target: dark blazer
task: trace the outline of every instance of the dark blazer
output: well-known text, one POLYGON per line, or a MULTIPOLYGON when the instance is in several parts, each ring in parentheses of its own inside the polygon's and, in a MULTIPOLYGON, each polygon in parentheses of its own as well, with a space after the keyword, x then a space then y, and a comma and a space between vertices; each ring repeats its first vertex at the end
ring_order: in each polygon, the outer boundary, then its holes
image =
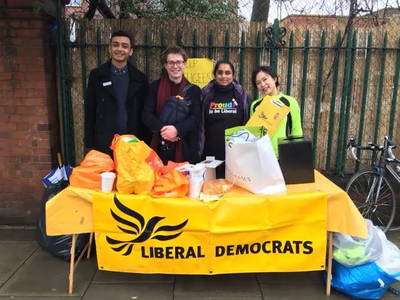
MULTIPOLYGON (((186 93, 186 95, 191 101, 190 109, 188 118, 181 122, 173 125, 178 130, 178 135, 182 141, 183 159, 193 164, 198 163, 200 160, 198 153, 198 126, 201 115, 200 104, 200 88, 194 84, 186 93)), ((143 122, 150 130, 154 135, 160 135, 161 128, 165 125, 157 116, 157 96, 159 81, 158 79, 150 84, 149 91, 143 110, 142 115, 143 122)))
MULTIPOLYGON (((116 120, 118 107, 114 87, 111 83, 111 60, 90 72, 85 104, 85 133, 84 142, 88 150, 94 149, 105 153, 112 154, 110 147, 113 138, 117 131, 117 124, 116 120)), ((148 90, 148 81, 146 76, 128 62, 129 78, 129 84, 126 105, 128 116, 127 133, 136 135, 140 139, 149 144, 151 135, 142 123, 141 114, 148 90)))

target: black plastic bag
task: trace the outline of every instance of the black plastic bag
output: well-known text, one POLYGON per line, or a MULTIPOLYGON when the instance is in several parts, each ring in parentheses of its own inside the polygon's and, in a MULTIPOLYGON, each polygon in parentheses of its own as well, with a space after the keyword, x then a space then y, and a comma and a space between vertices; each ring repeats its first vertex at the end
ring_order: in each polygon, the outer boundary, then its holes
POLYGON ((189 107, 190 103, 187 99, 180 99, 175 96, 170 96, 166 101, 166 102, 162 109, 160 116, 160 120, 164 122, 165 124, 172 125, 176 124, 186 119, 189 115, 190 111, 189 107))
MULTIPOLYGON (((36 235, 37 241, 41 248, 55 256, 65 261, 70 261, 71 257, 70 251, 72 243, 72 235, 48 236, 46 233, 46 202, 64 189, 69 185, 68 181, 61 181, 57 183, 50 186, 45 190, 42 198, 42 202, 41 211, 37 222, 36 235)), ((79 257, 80 253, 82 252, 87 243, 89 239, 90 234, 79 234, 76 241, 75 254, 75 259, 79 257)))
POLYGON ((173 125, 178 123, 186 119, 190 115, 190 110, 189 106, 191 105, 191 100, 186 97, 186 93, 194 84, 187 84, 180 92, 178 96, 171 96, 167 98, 166 102, 161 111, 160 118, 166 125, 173 125))

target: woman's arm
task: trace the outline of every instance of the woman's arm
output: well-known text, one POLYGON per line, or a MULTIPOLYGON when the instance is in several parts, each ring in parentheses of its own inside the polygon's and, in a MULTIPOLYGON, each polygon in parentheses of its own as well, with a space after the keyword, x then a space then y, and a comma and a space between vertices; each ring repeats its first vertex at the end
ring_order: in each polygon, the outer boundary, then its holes
POLYGON ((247 106, 246 104, 247 110, 245 112, 245 123, 247 123, 247 122, 250 118, 252 114, 251 110, 253 101, 252 97, 250 97, 250 96, 246 91, 246 98, 247 106))
POLYGON ((298 103, 296 99, 293 100, 295 101, 291 101, 290 104, 290 112, 292 120, 291 136, 292 135, 303 135, 303 132, 301 124, 301 120, 300 109, 298 103))
POLYGON ((262 97, 257 99, 253 100, 250 106, 250 117, 254 114, 257 108, 261 103, 263 99, 262 97))

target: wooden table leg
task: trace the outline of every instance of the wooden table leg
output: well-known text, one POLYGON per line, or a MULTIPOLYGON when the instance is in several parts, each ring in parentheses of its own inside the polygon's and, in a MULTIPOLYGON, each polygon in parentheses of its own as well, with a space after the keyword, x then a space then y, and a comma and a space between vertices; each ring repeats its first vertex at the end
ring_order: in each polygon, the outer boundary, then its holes
POLYGON ((326 291, 326 295, 329 296, 330 296, 331 292, 331 288, 332 272, 332 261, 333 257, 332 253, 333 243, 333 232, 328 232, 328 241, 327 245, 328 249, 327 270, 327 274, 326 291))
POLYGON ((87 259, 91 258, 90 257, 92 244, 93 238, 94 233, 92 231, 90 234, 89 242, 89 246, 87 252, 87 259))
POLYGON ((70 253, 71 255, 70 264, 69 283, 69 293, 72 294, 73 292, 73 286, 75 262, 75 251, 77 236, 77 234, 73 234, 72 237, 72 241, 70 253))

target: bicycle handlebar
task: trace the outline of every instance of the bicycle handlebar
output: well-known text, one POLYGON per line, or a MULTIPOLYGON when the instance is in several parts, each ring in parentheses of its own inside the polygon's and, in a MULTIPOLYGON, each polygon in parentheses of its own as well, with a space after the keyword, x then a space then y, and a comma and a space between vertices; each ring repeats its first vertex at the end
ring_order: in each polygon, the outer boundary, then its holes
POLYGON ((355 161, 356 160, 357 162, 361 162, 359 158, 357 157, 356 153, 355 153, 357 149, 356 147, 352 147, 351 150, 352 155, 355 161))
POLYGON ((388 149, 388 154, 389 158, 387 158, 387 161, 396 163, 400 163, 400 160, 396 158, 392 151, 393 148, 395 148, 395 147, 391 148, 393 147, 390 147, 388 149))
POLYGON ((400 160, 396 158, 392 151, 392 149, 394 149, 398 146, 393 142, 391 141, 387 135, 384 138, 384 145, 380 145, 370 142, 369 141, 367 146, 358 146, 355 141, 356 140, 352 137, 350 138, 349 143, 348 143, 346 148, 352 147, 351 148, 351 153, 353 157, 357 162, 361 162, 359 158, 357 157, 356 153, 357 149, 364 150, 368 150, 376 152, 382 152, 387 151, 388 155, 389 156, 385 159, 389 162, 391 162, 400 163, 400 160))

